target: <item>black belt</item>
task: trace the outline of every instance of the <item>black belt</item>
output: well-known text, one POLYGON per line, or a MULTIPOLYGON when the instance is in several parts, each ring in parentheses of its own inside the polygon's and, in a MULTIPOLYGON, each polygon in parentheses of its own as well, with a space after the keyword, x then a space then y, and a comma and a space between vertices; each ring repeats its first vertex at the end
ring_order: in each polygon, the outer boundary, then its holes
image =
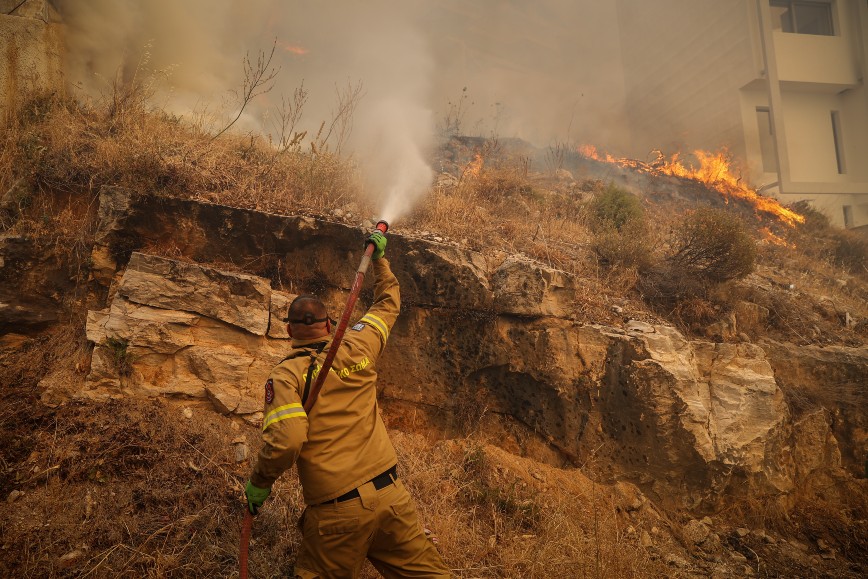
MULTIPOLYGON (((386 471, 378 475, 369 481, 367 481, 372 483, 377 491, 392 484, 397 477, 397 466, 394 465, 386 471)), ((356 498, 360 498, 358 487, 334 499, 325 502, 320 504, 337 503, 347 501, 356 498)))

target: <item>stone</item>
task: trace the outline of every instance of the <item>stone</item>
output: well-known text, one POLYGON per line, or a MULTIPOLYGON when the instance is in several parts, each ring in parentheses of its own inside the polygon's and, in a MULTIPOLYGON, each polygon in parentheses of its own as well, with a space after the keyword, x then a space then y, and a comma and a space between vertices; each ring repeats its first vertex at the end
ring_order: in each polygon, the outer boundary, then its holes
POLYGON ((193 417, 193 410, 187 407, 183 409, 183 414, 185 418, 190 419, 193 417))
POLYGON ((337 218, 339 218, 339 219, 344 217, 345 213, 342 209, 338 208, 337 208, 332 211, 332 215, 337 218))
POLYGON ((652 540, 650 534, 646 531, 642 531, 639 541, 640 545, 644 548, 648 548, 652 546, 652 540))
POLYGON ((244 442, 240 442, 238 443, 233 443, 234 457, 235 462, 238 463, 245 461, 248 457, 249 453, 249 449, 248 445, 244 442))
POLYGON ((58 558, 57 564, 60 569, 68 569, 74 566, 81 561, 85 554, 82 550, 76 549, 65 554, 58 558))
POLYGON ((518 256, 509 256, 491 277, 491 287, 494 294, 494 305, 500 312, 518 315, 533 316, 548 316, 569 317, 574 310, 575 292, 575 280, 567 274, 518 256))
POLYGON ((736 527, 735 533, 739 538, 743 538, 746 536, 750 533, 749 529, 741 527, 737 528, 736 527))
POLYGON ((409 247, 405 254, 389 255, 392 267, 400 281, 402 302, 424 304, 436 307, 454 308, 458 303, 464 311, 480 311, 491 310, 493 303, 493 296, 488 279, 489 273, 488 260, 482 254, 445 245, 432 245, 424 242, 403 240, 409 247))
POLYGON ((6 502, 11 504, 26 494, 22 491, 16 489, 12 491, 7 497, 6 502))
POLYGON ((754 303, 745 301, 739 301, 734 305, 733 310, 735 318, 735 325, 738 331, 743 332, 754 332, 763 331, 767 325, 769 316, 769 309, 754 303))
POLYGON ((626 323, 625 328, 628 332, 635 333, 646 334, 655 333, 654 325, 638 320, 632 319, 626 323))
POLYGON ((710 530, 708 526, 701 521, 693 519, 683 526, 682 531, 685 539, 690 543, 698 545, 706 541, 710 534, 710 530))
POLYGON ((269 323, 270 285, 267 280, 248 274, 222 271, 163 257, 133 252, 117 293, 131 302, 154 307, 172 309, 199 314, 237 326, 257 335, 266 335, 269 323))
POLYGON ((733 561, 737 563, 746 563, 747 561, 747 557, 741 553, 737 551, 731 551, 730 556, 733 561))
POLYGON ((272 290, 269 308, 270 318, 268 331, 267 333, 268 337, 278 339, 289 339, 289 335, 286 327, 287 323, 282 320, 287 316, 289 305, 298 295, 276 290, 272 290))
POLYGON ((689 566, 689 562, 684 558, 674 554, 670 553, 665 556, 665 560, 666 564, 680 568, 684 568, 689 566))

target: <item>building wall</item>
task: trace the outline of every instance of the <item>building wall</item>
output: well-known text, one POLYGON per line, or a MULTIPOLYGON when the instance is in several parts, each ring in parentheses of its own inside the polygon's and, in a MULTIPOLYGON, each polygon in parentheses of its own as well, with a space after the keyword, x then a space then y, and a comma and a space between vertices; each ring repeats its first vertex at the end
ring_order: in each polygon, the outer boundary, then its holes
POLYGON ((775 184, 778 180, 778 174, 772 170, 765 170, 759 136, 761 128, 758 123, 757 114, 757 108, 769 109, 769 98, 767 86, 765 81, 757 80, 739 89, 739 93, 741 108, 741 125, 743 129, 743 137, 745 145, 745 161, 748 180, 757 188, 767 187, 773 190, 777 190, 775 184))
MULTIPOLYGON (((790 176, 793 181, 844 183, 854 181, 854 175, 849 172, 850 166, 857 163, 848 163, 848 173, 843 175, 839 174, 837 164, 831 117, 831 111, 841 109, 841 98, 837 95, 782 91, 783 112, 786 124, 786 134, 790 163, 790 176)), ((844 128, 856 129, 854 125, 844 128)), ((852 131, 844 131, 844 136, 852 131)))
POLYGON ((22 97, 35 89, 63 90, 62 64, 63 60, 63 43, 61 26, 54 21, 56 16, 50 6, 44 1, 27 0, 24 4, 0 0, 0 125, 5 124, 12 113, 21 103, 22 97))

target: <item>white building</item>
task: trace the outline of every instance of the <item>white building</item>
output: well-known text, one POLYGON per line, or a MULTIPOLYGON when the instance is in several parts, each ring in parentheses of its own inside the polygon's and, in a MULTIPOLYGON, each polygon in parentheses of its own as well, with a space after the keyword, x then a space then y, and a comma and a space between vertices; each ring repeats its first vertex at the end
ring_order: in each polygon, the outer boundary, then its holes
POLYGON ((735 157, 747 160, 747 178, 754 186, 786 203, 807 198, 837 225, 849 227, 868 225, 868 91, 865 84, 868 67, 868 0, 618 0, 618 15, 625 74, 627 110, 635 156, 642 157, 654 148, 670 151, 728 147, 735 157))

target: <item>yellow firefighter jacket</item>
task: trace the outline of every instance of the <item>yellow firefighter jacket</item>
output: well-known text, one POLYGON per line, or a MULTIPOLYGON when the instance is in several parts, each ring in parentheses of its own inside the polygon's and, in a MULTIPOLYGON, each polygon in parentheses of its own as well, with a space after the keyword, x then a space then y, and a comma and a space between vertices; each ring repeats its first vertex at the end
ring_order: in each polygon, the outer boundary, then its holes
POLYGON ((311 353, 322 347, 311 382, 312 387, 331 342, 331 336, 312 340, 292 340, 293 350, 286 359, 275 367, 267 381, 263 425, 263 445, 251 478, 252 485, 269 489, 278 477, 296 461, 305 501, 309 505, 318 504, 335 498, 363 484, 397 463, 396 455, 379 412, 376 396, 376 361, 383 350, 400 309, 399 285, 385 258, 372 261, 375 278, 374 302, 366 314, 354 325, 348 328, 332 366, 309 416, 303 410, 302 401, 308 369, 312 363, 311 353))

